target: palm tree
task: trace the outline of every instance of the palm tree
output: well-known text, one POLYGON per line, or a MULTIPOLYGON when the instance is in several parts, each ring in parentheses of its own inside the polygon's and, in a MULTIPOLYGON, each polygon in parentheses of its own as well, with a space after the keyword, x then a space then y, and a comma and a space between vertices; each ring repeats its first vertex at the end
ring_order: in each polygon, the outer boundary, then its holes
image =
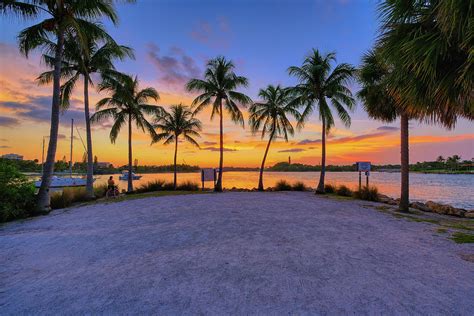
POLYGON ((171 106, 171 114, 164 109, 162 114, 156 117, 154 127, 159 130, 151 143, 155 143, 164 139, 164 145, 174 142, 175 146, 174 159, 174 190, 176 190, 177 184, 177 157, 179 138, 182 134, 184 140, 199 148, 199 145, 193 137, 200 137, 199 133, 202 129, 201 121, 193 117, 193 112, 190 111, 187 106, 180 104, 171 106))
POLYGON ((300 83, 291 89, 295 96, 293 103, 304 106, 304 109, 301 115, 298 124, 301 128, 304 123, 315 110, 317 111, 319 118, 322 122, 322 147, 321 170, 319 183, 316 190, 316 194, 324 194, 324 187, 326 156, 326 135, 335 124, 333 115, 328 100, 337 113, 344 125, 350 126, 351 121, 350 116, 345 107, 349 109, 353 109, 355 102, 351 92, 348 87, 348 84, 355 74, 355 69, 350 65, 346 63, 342 63, 337 65, 333 68, 331 64, 335 61, 335 53, 330 53, 322 56, 318 50, 313 49, 311 54, 306 57, 301 67, 292 66, 288 68, 289 74, 295 76, 300 83))
MULTIPOLYGON (((134 57, 131 48, 125 46, 117 45, 114 41, 109 39, 103 46, 99 47, 98 41, 88 38, 86 48, 79 44, 78 39, 73 37, 68 37, 65 42, 65 48, 62 69, 61 71, 62 79, 67 81, 61 87, 61 105, 63 109, 68 108, 71 95, 75 87, 78 80, 82 75, 84 90, 84 106, 86 130, 87 160, 87 175, 86 190, 89 198, 94 198, 93 181, 93 172, 94 166, 92 146, 92 137, 90 120, 89 99, 89 85, 94 85, 90 74, 99 73, 105 73, 115 69, 113 63, 114 59, 118 59, 122 60, 126 57, 134 57)), ((48 71, 41 74, 38 78, 40 84, 46 84, 50 83, 53 77, 53 71, 48 71)), ((47 65, 51 66, 55 58, 46 54, 42 56, 47 65)))
POLYGON ((470 120, 474 120, 474 108, 472 100, 472 92, 474 88, 474 61, 472 49, 472 17, 474 13, 474 7, 471 1, 443 0, 421 1, 385 0, 380 5, 379 9, 382 19, 382 33, 378 44, 381 48, 381 52, 390 64, 396 65, 397 71, 392 77, 396 81, 405 81, 401 94, 405 97, 400 102, 403 107, 408 110, 416 108, 430 114, 426 117, 429 121, 438 121, 449 128, 453 128, 458 117, 464 117, 470 120))
POLYGON ((54 55, 53 88, 50 134, 47 154, 42 176, 40 189, 37 198, 37 211, 41 213, 49 212, 49 188, 53 172, 58 136, 60 105, 60 80, 63 57, 64 39, 67 34, 74 34, 80 41, 81 45, 85 45, 84 39, 88 36, 107 38, 108 36, 99 24, 93 22, 93 19, 105 16, 115 24, 117 20, 115 9, 112 2, 107 0, 76 1, 70 0, 57 1, 53 0, 19 1, 12 0, 0 2, 0 14, 12 14, 29 19, 46 18, 40 22, 21 31, 18 37, 20 51, 27 57, 32 50, 41 47, 54 55))
POLYGON ((265 151, 261 165, 259 179, 258 188, 259 192, 264 190, 263 179, 263 175, 266 159, 269 149, 271 143, 276 137, 281 136, 288 142, 288 135, 294 135, 294 130, 287 116, 289 114, 297 118, 300 116, 292 102, 291 89, 283 88, 279 85, 276 86, 270 85, 264 89, 260 89, 258 96, 264 101, 262 102, 256 102, 252 104, 249 110, 250 114, 249 121, 253 134, 257 132, 261 129, 261 137, 264 138, 266 134, 269 134, 269 139, 265 151))
POLYGON ((234 72, 235 67, 232 61, 227 60, 223 57, 217 57, 208 61, 204 76, 205 80, 197 79, 192 79, 187 83, 186 88, 189 91, 203 92, 195 98, 192 104, 195 108, 194 113, 197 114, 206 107, 212 104, 211 120, 217 113, 219 116, 220 138, 220 149, 219 170, 218 179, 216 184, 215 191, 222 192, 223 154, 224 149, 223 140, 223 107, 229 113, 232 121, 239 124, 244 125, 244 121, 242 113, 237 104, 244 106, 251 103, 251 99, 243 93, 235 91, 236 88, 248 86, 248 79, 241 76, 237 76, 234 72))
POLYGON ((116 72, 110 72, 104 75, 103 81, 99 86, 99 91, 107 91, 112 96, 101 99, 96 106, 97 111, 91 118, 91 122, 99 122, 106 119, 113 119, 114 121, 110 134, 110 140, 114 144, 122 127, 128 123, 128 192, 133 191, 132 174, 132 124, 135 120, 136 127, 145 132, 145 130, 154 138, 156 134, 153 126, 144 115, 158 115, 162 112, 163 108, 159 106, 147 104, 148 100, 158 101, 159 97, 158 93, 155 89, 150 87, 139 90, 139 83, 137 77, 133 78, 130 76, 116 72))

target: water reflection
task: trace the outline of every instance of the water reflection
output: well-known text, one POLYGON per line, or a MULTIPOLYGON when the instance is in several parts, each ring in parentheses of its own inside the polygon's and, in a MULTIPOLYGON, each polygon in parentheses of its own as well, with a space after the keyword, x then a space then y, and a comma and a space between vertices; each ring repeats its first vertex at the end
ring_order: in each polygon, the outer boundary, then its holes
MULTIPOLYGON (((471 191, 474 186, 474 175, 466 175, 427 174, 413 173, 410 176, 410 196, 413 201, 424 201, 431 200, 456 206, 470 209, 474 208, 474 195, 471 191)), ((284 179, 290 182, 301 181, 312 188, 316 187, 319 177, 319 172, 266 172, 264 178, 264 183, 265 187, 274 186, 278 180, 284 179)), ((400 173, 390 173, 372 172, 370 176, 370 184, 376 185, 381 193, 394 197, 398 197, 400 190, 400 173)), ((225 188, 252 188, 257 187, 258 181, 258 172, 225 172, 223 175, 223 183, 225 188)), ((327 183, 348 185, 349 187, 356 188, 358 184, 358 173, 354 172, 327 172, 326 181, 327 183)), ((161 173, 157 174, 141 174, 144 176, 139 180, 133 182, 135 186, 155 180, 160 179, 168 181, 172 181, 173 177, 173 173, 161 173)), ((177 175, 179 182, 188 180, 200 182, 200 173, 181 173, 177 175)), ((96 184, 106 183, 108 175, 97 175, 96 184)), ((126 188, 126 181, 118 181, 118 175, 114 175, 115 180, 121 188, 126 188)), ((208 181, 205 186, 210 187, 212 184, 208 181)), ((365 183, 365 177, 362 182, 365 183)))

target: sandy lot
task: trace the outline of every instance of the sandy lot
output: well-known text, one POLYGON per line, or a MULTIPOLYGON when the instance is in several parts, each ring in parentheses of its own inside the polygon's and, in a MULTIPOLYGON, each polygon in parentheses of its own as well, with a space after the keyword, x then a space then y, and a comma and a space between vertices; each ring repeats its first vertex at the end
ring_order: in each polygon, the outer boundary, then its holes
POLYGON ((435 230, 434 225, 409 221, 378 212, 359 201, 338 201, 315 196, 310 193, 230 193, 160 197, 106 204, 100 204, 58 211, 46 216, 0 226, 0 314, 129 313, 190 314, 425 314, 474 314, 474 263, 462 260, 460 254, 474 254, 474 244, 456 244, 435 230))

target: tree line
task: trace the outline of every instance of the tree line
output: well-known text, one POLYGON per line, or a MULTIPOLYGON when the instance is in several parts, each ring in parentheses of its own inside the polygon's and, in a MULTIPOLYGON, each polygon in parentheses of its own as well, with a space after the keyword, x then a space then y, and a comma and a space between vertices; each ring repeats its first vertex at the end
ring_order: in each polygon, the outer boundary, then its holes
MULTIPOLYGON (((360 99, 369 116, 375 119, 390 122, 400 118, 401 157, 401 188, 400 211, 408 211, 409 199, 409 121, 421 121, 439 124, 447 128, 454 128, 458 118, 474 119, 473 91, 472 26, 473 6, 467 1, 406 1, 388 0, 381 2, 378 8, 381 18, 380 33, 372 49, 363 56, 361 67, 336 62, 336 53, 324 54, 313 48, 300 65, 288 67, 288 75, 296 78, 297 83, 294 87, 270 86, 260 89, 256 103, 239 90, 249 85, 249 78, 236 74, 233 62, 221 56, 209 60, 202 78, 191 79, 186 85, 186 89, 197 94, 191 105, 174 105, 168 110, 155 104, 159 99, 159 93, 152 87, 141 88, 137 77, 118 72, 113 65, 116 60, 133 57, 133 49, 116 43, 104 29, 101 19, 107 19, 115 24, 118 20, 114 1, 106 0, 77 1, 73 0, 55 1, 51 0, 23 1, 1 0, 0 12, 34 20, 48 16, 43 20, 21 31, 18 36, 20 51, 27 56, 33 49, 42 49, 44 62, 52 69, 40 75, 37 81, 41 84, 52 84, 51 122, 48 149, 37 200, 38 212, 47 212, 49 208, 49 188, 55 163, 60 111, 67 109, 72 92, 79 80, 83 80, 84 106, 87 140, 87 193, 93 198, 93 157, 91 124, 111 119, 113 123, 109 136, 113 144, 124 127, 128 134, 128 171, 133 172, 132 130, 134 126, 151 135, 151 143, 161 142, 175 145, 175 166, 180 138, 198 147, 196 139, 203 126, 195 116, 207 107, 211 107, 211 119, 217 116, 219 123, 219 168, 216 191, 222 191, 224 160, 224 113, 228 114, 232 121, 243 126, 244 121, 241 109, 249 106, 251 132, 268 138, 261 165, 258 188, 263 191, 263 176, 266 158, 272 142, 278 137, 287 140, 315 114, 321 123, 321 170, 316 193, 324 194, 327 134, 335 124, 335 116, 348 128, 351 122, 350 111, 354 109, 356 97, 360 99), (95 86, 99 92, 109 95, 96 103, 96 112, 90 116, 89 88, 95 86), (351 81, 359 81, 361 88, 356 95, 351 94, 350 85, 351 81), (96 73, 101 77, 99 84, 94 83, 91 76, 96 73), (296 119, 296 126, 292 126, 290 118, 296 119)), ((132 176, 128 178, 128 192, 133 190, 132 176)))

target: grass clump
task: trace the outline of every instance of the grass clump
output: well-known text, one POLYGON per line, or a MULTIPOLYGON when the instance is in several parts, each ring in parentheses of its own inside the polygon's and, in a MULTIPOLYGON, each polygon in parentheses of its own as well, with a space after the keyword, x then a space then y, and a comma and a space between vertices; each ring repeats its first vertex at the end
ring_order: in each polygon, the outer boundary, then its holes
POLYGON ((292 186, 292 190, 295 191, 306 191, 307 189, 306 185, 301 181, 299 181, 295 182, 292 186))
POLYGON ((341 196, 350 197, 352 196, 352 190, 346 186, 344 185, 339 185, 336 190, 336 194, 341 196))
POLYGON ((447 233, 447 229, 443 228, 439 228, 438 227, 437 232, 443 234, 447 233))
POLYGON ((462 243, 474 243, 474 235, 461 232, 456 232, 452 234, 451 239, 457 243, 461 244, 462 243))
POLYGON ((73 203, 89 201, 85 187, 73 187, 71 188, 65 188, 61 191, 52 193, 50 200, 50 205, 52 209, 58 209, 65 208, 73 204, 73 203))
POLYGON ((326 193, 332 194, 336 192, 336 186, 331 184, 325 184, 324 189, 326 193))
POLYGON ((275 191, 291 191, 292 189, 292 187, 288 181, 282 179, 277 182, 275 186, 275 191))
POLYGON ((152 192, 159 191, 163 190, 164 184, 165 186, 165 181, 163 180, 154 180, 141 185, 141 186, 136 189, 136 192, 139 193, 152 192))
POLYGON ((379 195, 377 187, 373 186, 369 187, 365 186, 360 189, 361 190, 354 191, 354 197, 358 199, 370 201, 378 201, 378 197, 379 195))
POLYGON ((105 196, 108 189, 108 185, 106 184, 99 184, 101 185, 94 186, 94 193, 95 197, 100 198, 105 196))
POLYGON ((182 183, 177 185, 177 190, 184 191, 198 191, 199 189, 199 184, 195 182, 190 181, 186 181, 182 183))

